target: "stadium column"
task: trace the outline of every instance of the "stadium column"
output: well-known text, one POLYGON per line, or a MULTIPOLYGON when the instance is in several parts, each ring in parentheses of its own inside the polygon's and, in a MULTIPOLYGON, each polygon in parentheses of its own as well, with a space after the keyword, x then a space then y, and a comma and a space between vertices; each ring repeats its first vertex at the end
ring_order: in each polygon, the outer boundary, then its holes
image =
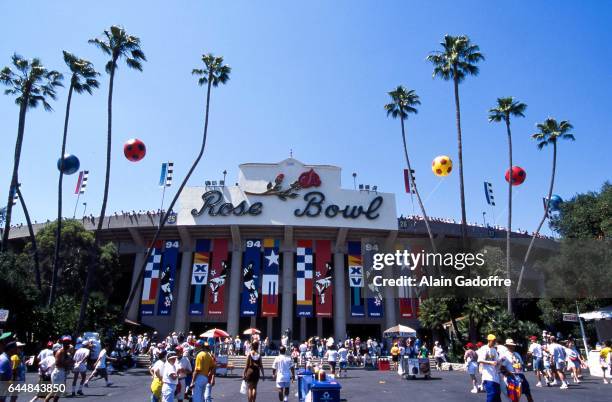
POLYGON ((240 302, 242 259, 242 244, 239 227, 233 224, 230 228, 232 236, 232 256, 229 283, 229 300, 227 314, 227 332, 232 335, 239 334, 240 302))
MULTIPOLYGON (((294 280, 294 252, 295 250, 293 238, 293 228, 290 226, 286 226, 285 229, 284 241, 282 247, 283 262, 282 277, 282 288, 281 333, 278 337, 288 329, 293 330, 293 316, 294 296, 293 292, 294 280)), ((290 340, 297 334, 290 333, 290 340)))
POLYGON ((334 253, 333 292, 333 301, 334 305, 333 312, 334 336, 336 340, 343 340, 346 335, 346 307, 347 303, 346 299, 345 282, 346 273, 345 264, 345 241, 348 230, 345 228, 341 228, 338 233, 335 243, 334 253))
MULTIPOLYGON (((138 322, 138 317, 140 301, 141 296, 142 292, 142 280, 138 284, 137 291, 133 301, 129 307, 127 318, 135 322, 138 322)), ((132 279, 131 286, 132 288, 138 279, 138 274, 142 266, 146 252, 144 251, 140 251, 135 254, 134 266, 132 274, 132 279)))
POLYGON ((189 328, 188 311, 189 294, 194 246, 194 241, 190 235, 188 229, 183 226, 177 226, 181 242, 181 252, 182 250, 180 271, 178 280, 178 284, 174 285, 174 292, 177 296, 174 331, 180 331, 187 332, 189 328))
MULTIPOLYGON (((385 312, 385 321, 386 325, 384 329, 389 328, 398 324, 396 313, 398 306, 395 288, 390 286, 384 286, 385 312)), ((388 253, 392 253, 396 250, 394 246, 397 239, 398 231, 391 231, 385 240, 384 246, 385 248, 384 252, 388 253)), ((387 278, 395 278, 394 267, 390 265, 385 267, 382 274, 387 278)))

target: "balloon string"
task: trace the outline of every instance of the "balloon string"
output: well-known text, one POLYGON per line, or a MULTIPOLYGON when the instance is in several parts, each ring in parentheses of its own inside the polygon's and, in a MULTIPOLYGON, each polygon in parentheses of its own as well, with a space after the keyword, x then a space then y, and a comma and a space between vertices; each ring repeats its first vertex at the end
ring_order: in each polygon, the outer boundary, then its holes
POLYGON ((445 179, 445 177, 442 177, 442 179, 438 181, 437 185, 433 188, 433 189, 428 195, 423 202, 424 203, 426 203, 433 194, 434 194, 441 184, 445 179))
MULTIPOLYGON (((494 225, 497 225, 497 222, 501 217, 507 210, 508 209, 508 205, 506 205, 502 210, 499 215, 495 218, 494 225)), ((515 196, 516 196, 520 193, 519 189, 515 187, 513 190, 512 199, 514 202, 515 196)))

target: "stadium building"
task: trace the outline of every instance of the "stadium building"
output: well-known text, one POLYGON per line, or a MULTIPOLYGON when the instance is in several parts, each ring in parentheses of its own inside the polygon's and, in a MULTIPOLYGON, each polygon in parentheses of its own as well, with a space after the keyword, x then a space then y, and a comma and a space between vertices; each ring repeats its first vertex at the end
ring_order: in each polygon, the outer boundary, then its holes
MULTIPOLYGON (((290 157, 279 163, 248 163, 240 165, 237 184, 230 186, 222 182, 199 187, 186 187, 180 197, 178 205, 156 244, 150 245, 158 224, 159 215, 116 215, 107 217, 101 239, 117 242, 124 271, 122 293, 126 299, 130 286, 138 282, 138 293, 129 310, 128 319, 155 329, 160 333, 192 330, 197 333, 211 327, 223 328, 232 335, 253 326, 272 339, 279 339, 282 332, 290 329, 292 338, 304 339, 311 336, 381 336, 383 330, 399 323, 418 328, 418 300, 407 287, 376 287, 371 284, 373 253, 428 249, 429 242, 423 221, 398 218, 394 194, 367 189, 347 189, 341 187, 341 168, 329 165, 306 165, 290 157), (143 278, 138 280, 148 246, 153 247, 143 278)), ((431 225, 437 240, 460 237, 460 225, 432 220, 431 225)), ((505 241, 505 232, 482 227, 469 226, 469 237, 498 242, 505 241)), ((12 240, 27 240, 26 227, 11 231, 12 240)), ((525 247, 530 239, 516 234, 516 244, 525 247)), ((85 227, 95 228, 95 219, 84 218, 85 227)), ((539 241, 537 247, 551 248, 550 241, 539 241)))

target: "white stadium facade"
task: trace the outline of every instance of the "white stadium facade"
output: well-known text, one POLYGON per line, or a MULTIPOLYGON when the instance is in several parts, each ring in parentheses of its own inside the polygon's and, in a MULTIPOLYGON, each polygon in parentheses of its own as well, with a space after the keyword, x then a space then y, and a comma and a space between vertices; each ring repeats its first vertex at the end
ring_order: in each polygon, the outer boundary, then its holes
MULTIPOLYGON (((155 244, 150 244, 158 225, 159 215, 114 215, 107 217, 101 239, 116 242, 120 254, 124 280, 119 297, 125 300, 131 286, 138 281, 138 293, 129 309, 128 319, 152 328, 163 334, 169 331, 199 331, 213 327, 223 328, 232 335, 250 327, 256 327, 272 339, 279 339, 282 332, 290 329, 292 338, 304 339, 311 336, 381 336, 384 329, 400 323, 418 328, 418 299, 405 288, 372 286, 372 260, 374 252, 394 252, 398 250, 427 250, 429 243, 423 222, 398 218, 394 193, 341 188, 341 168, 329 165, 307 165, 290 158, 278 163, 248 163, 240 165, 238 182, 231 186, 221 184, 185 188, 179 199, 175 214, 163 230, 161 240, 155 244), (154 248, 141 282, 138 275, 149 246, 154 248)), ((437 241, 460 238, 459 224, 433 221, 431 225, 437 241)), ((469 237, 502 244, 506 232, 482 227, 469 226, 469 237)), ((17 246, 27 240, 27 229, 22 227, 11 231, 11 241, 17 246)), ((536 246, 540 249, 552 249, 551 241, 539 239, 536 246)), ((525 247, 529 239, 516 233, 515 245, 525 247)), ((83 218, 84 227, 94 230, 96 219, 83 218)))

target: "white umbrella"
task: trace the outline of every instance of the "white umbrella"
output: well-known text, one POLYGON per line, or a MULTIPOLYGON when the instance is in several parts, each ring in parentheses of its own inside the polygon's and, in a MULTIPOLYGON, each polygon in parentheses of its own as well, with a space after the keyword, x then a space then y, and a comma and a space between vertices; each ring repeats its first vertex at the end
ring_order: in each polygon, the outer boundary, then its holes
POLYGON ((383 334, 388 337, 396 336, 401 337, 415 337, 416 335, 416 330, 410 327, 402 325, 396 325, 384 331, 383 334))
POLYGON ((611 320, 612 318, 612 306, 607 306, 609 307, 601 308, 601 309, 585 313, 580 313, 580 318, 581 318, 587 321, 596 320, 611 320))

